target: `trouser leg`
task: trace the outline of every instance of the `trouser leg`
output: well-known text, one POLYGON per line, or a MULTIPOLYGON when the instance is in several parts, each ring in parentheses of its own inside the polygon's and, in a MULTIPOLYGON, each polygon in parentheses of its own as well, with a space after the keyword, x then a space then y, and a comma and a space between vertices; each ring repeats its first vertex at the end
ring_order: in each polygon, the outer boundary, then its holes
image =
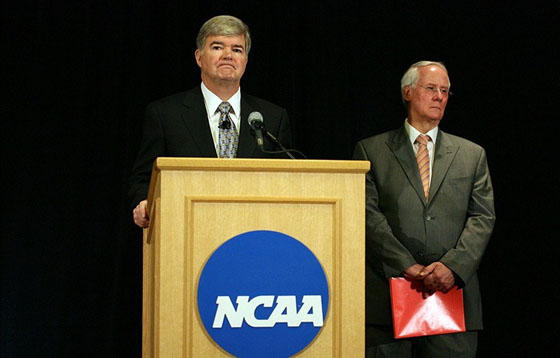
POLYGON ((475 358, 477 349, 478 339, 478 331, 469 331, 461 333, 428 336, 405 339, 394 339, 393 334, 392 326, 380 326, 366 325, 366 358, 475 358))
POLYGON ((415 358, 475 358, 478 344, 478 331, 468 331, 467 332, 429 336, 414 338, 412 342, 414 355, 415 358))
POLYGON ((366 358, 412 358, 412 345, 410 340, 395 340, 393 336, 393 330, 391 326, 380 326, 366 325, 366 358))

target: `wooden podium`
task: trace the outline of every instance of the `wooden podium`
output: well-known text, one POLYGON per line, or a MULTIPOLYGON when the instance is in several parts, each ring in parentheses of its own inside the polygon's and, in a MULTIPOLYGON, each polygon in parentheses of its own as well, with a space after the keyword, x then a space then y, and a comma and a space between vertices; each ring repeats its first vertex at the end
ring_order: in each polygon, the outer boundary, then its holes
POLYGON ((233 159, 199 158, 158 158, 154 164, 148 200, 151 224, 144 232, 143 261, 143 357, 223 357, 229 355, 213 342, 205 330, 198 315, 196 298, 198 278, 205 263, 213 252, 228 239, 245 232, 256 230, 271 230, 281 232, 299 240, 315 254, 325 271, 329 288, 330 301, 324 325, 314 341, 296 356, 303 357, 364 357, 365 304, 365 174, 369 169, 369 162, 357 161, 233 159))

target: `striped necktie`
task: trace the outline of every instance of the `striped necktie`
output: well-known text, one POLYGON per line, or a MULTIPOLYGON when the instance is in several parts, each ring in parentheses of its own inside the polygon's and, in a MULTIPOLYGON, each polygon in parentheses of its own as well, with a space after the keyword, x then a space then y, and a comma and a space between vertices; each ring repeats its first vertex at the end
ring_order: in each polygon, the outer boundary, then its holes
POLYGON ((230 118, 229 114, 232 110, 231 105, 227 102, 222 102, 218 107, 217 112, 220 111, 219 128, 219 154, 220 158, 235 158, 236 156, 238 144, 238 133, 234 122, 230 118))
POLYGON ((416 141, 418 144, 418 148, 416 158, 423 187, 426 201, 428 201, 429 194, 430 178, 430 160, 429 153, 427 147, 427 143, 432 139, 426 135, 421 134, 417 137, 416 141))

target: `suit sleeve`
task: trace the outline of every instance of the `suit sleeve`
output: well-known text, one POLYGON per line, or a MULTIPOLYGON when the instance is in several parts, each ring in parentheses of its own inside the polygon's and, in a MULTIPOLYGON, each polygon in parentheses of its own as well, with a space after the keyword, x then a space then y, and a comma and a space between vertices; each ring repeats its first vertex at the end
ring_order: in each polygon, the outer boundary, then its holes
POLYGON ((163 127, 161 123, 159 114, 155 105, 151 104, 146 108, 140 148, 129 179, 129 196, 132 208, 138 204, 142 200, 147 199, 153 164, 155 159, 160 156, 164 156, 166 152, 166 148, 163 127))
POLYGON ((495 217, 493 190, 485 152, 481 150, 477 165, 468 207, 466 223, 455 247, 447 252, 440 260, 443 263, 448 267, 461 279, 463 284, 468 282, 478 268, 494 227, 495 217))
POLYGON ((366 258, 368 264, 386 277, 391 277, 400 276, 403 271, 416 263, 414 257, 394 235, 383 212, 378 208, 379 196, 375 180, 374 171, 375 164, 371 160, 361 142, 356 145, 353 158, 359 160, 369 160, 371 163, 371 169, 366 175, 366 258))

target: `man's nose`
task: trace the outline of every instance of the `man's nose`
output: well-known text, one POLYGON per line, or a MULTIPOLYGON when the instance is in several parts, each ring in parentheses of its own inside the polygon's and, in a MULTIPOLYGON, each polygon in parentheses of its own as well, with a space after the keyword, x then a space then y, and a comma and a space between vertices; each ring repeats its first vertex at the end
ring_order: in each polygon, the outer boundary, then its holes
POLYGON ((233 52, 231 48, 227 47, 224 48, 223 57, 226 58, 232 58, 232 54, 233 52))

